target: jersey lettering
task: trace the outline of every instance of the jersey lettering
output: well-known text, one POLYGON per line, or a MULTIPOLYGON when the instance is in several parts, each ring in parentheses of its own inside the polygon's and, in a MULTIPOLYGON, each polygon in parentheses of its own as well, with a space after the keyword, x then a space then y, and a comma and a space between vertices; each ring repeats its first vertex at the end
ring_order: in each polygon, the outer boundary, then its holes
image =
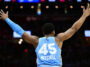
POLYGON ((48 60, 46 61, 51 60, 55 60, 56 59, 54 55, 51 55, 47 56, 41 56, 42 61, 43 60, 48 60))

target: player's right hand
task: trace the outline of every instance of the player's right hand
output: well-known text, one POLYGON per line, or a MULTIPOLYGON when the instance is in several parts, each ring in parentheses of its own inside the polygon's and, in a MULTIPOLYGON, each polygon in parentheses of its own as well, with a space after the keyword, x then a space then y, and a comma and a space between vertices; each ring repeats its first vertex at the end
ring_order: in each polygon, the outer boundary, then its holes
POLYGON ((5 20, 7 17, 8 19, 8 10, 6 13, 2 10, 0 10, 0 19, 5 20))
POLYGON ((83 10, 83 15, 86 17, 90 16, 90 4, 88 2, 86 10, 84 6, 83 10))

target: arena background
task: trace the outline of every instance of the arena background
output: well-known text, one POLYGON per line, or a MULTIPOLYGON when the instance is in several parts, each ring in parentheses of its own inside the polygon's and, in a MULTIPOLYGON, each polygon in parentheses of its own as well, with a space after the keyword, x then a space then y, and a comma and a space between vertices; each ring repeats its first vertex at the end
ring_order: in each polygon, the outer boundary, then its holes
MULTIPOLYGON (((6 12, 7 11, 9 11, 9 18, 11 18, 14 22, 18 24, 25 30, 31 31, 32 36, 33 35, 36 35, 40 37, 44 36, 43 35, 42 30, 42 25, 48 22, 53 23, 55 26, 56 30, 56 34, 62 32, 66 31, 66 30, 72 26, 72 24, 80 18, 82 14, 82 9, 85 5, 86 8, 87 3, 90 2, 90 0, 75 0, 77 1, 69 0, 34 0, 27 2, 21 2, 20 4, 19 0, 0 0, 0 9, 2 9, 6 12)), ((25 42, 20 38, 14 38, 13 35, 13 31, 11 29, 4 21, 0 20, 0 67, 36 67, 36 57, 35 50, 33 46, 34 45, 29 44, 25 42)), ((73 37, 68 40, 64 42, 63 46, 62 51, 63 67, 90 67, 90 36, 86 37, 85 34, 85 30, 88 30, 88 35, 90 35, 90 17, 88 17, 82 27, 73 37)))

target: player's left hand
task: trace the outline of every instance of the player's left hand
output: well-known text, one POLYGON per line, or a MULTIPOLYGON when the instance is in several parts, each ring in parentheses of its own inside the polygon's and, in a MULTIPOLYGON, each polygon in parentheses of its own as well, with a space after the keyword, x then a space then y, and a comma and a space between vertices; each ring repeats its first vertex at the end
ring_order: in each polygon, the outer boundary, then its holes
POLYGON ((0 10, 0 19, 5 20, 7 17, 8 19, 8 10, 6 13, 2 10, 0 10))

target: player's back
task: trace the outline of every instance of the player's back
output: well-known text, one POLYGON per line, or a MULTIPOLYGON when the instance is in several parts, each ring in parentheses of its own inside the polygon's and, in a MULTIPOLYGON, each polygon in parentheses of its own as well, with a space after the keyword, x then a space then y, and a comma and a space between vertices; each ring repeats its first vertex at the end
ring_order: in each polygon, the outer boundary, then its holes
POLYGON ((50 67, 55 66, 60 66, 58 67, 62 66, 61 52, 61 50, 55 41, 55 37, 51 37, 45 38, 47 37, 43 37, 39 39, 39 43, 36 49, 37 59, 37 63, 38 67, 43 67, 41 66, 49 65, 45 67, 49 67, 48 66, 50 67))

